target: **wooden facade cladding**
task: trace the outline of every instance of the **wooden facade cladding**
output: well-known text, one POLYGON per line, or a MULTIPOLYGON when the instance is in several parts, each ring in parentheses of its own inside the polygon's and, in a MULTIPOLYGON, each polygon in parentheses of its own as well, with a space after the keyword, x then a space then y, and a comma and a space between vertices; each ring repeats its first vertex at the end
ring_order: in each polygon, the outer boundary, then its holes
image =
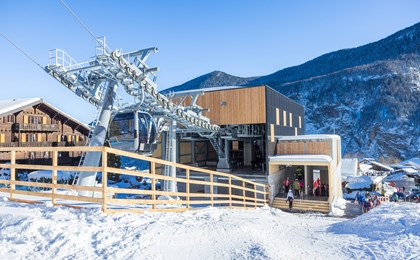
MULTIPOLYGON (((220 90, 208 92, 201 96, 197 100, 197 104, 203 108, 209 110, 203 112, 203 115, 209 118, 213 124, 221 125, 242 124, 261 124, 266 123, 266 101, 265 86, 260 86, 256 87, 252 87, 233 89, 220 90)), ((185 106, 189 106, 191 102, 191 98, 185 98, 183 105, 185 106)))
POLYGON ((277 154, 282 155, 301 155, 305 154, 312 155, 325 155, 332 156, 331 146, 331 142, 327 141, 316 141, 314 142, 281 142, 277 144, 277 154))

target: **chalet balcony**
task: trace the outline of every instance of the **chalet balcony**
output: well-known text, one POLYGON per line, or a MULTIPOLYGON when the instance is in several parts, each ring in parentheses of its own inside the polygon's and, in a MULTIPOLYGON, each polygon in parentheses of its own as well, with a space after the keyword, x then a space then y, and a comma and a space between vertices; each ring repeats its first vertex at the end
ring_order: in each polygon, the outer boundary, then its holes
POLYGON ((60 130, 60 128, 58 124, 36 124, 18 123, 14 123, 12 126, 12 132, 27 131, 47 132, 59 132, 60 130))
POLYGON ((17 143, 19 142, 0 143, 0 147, 55 147, 74 146, 84 146, 87 144, 86 143, 81 141, 75 142, 66 142, 62 141, 64 142, 31 142, 17 143))
POLYGON ((13 142, 9 143, 0 143, 0 147, 58 147, 65 146, 66 144, 66 142, 28 142, 20 143, 16 142, 13 142))

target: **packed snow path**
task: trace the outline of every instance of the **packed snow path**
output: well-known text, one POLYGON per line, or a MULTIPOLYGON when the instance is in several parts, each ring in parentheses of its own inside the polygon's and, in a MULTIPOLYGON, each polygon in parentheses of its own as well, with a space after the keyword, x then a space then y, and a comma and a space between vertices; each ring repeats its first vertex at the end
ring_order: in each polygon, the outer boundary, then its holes
POLYGON ((388 203, 354 219, 341 219, 318 214, 291 214, 267 207, 255 210, 235 210, 212 208, 181 213, 167 213, 125 214, 105 215, 97 209, 74 209, 63 207, 50 207, 46 205, 29 205, 0 200, 0 259, 53 259, 57 258, 98 259, 106 258, 117 259, 376 259, 420 259, 420 204, 400 204, 388 203))

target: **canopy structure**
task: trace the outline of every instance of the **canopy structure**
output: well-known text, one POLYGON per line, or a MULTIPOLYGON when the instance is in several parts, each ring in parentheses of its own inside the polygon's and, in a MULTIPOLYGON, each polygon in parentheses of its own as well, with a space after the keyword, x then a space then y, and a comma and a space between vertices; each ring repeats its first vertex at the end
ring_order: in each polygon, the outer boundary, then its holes
POLYGON ((332 162, 332 158, 330 156, 324 155, 275 155, 277 156, 273 156, 269 157, 269 160, 270 164, 283 165, 309 165, 307 164, 314 165, 323 165, 327 166, 332 162))
POLYGON ((327 196, 330 203, 335 200, 342 197, 342 190, 341 185, 342 181, 341 174, 342 161, 341 156, 341 140, 339 136, 335 135, 305 135, 303 136, 284 136, 278 137, 277 151, 277 155, 269 157, 268 162, 268 180, 273 196, 281 192, 283 185, 283 181, 287 178, 296 178, 303 181, 304 195, 311 197, 316 200, 315 195, 319 196, 319 188, 321 185, 328 190, 323 196, 327 196), (317 181, 318 185, 313 184, 317 181), (303 170, 303 179, 301 173, 303 170))

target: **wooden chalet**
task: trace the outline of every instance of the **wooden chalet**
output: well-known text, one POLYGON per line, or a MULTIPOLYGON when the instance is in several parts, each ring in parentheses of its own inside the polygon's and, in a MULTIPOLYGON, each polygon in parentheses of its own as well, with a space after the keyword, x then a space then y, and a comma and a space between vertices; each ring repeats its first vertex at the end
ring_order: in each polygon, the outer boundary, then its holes
MULTIPOLYGON (((84 146, 89 132, 89 127, 55 107, 39 98, 22 99, 4 100, 0 101, 0 147, 45 147, 68 146, 84 146)), ((50 159, 52 155, 47 152, 30 152, 26 153, 20 153, 16 159, 21 160, 28 159, 32 160, 39 159, 50 159)), ((69 156, 74 157, 79 156, 79 154, 70 154, 69 156)), ((0 161, 2 157, 0 153, 0 161)))

